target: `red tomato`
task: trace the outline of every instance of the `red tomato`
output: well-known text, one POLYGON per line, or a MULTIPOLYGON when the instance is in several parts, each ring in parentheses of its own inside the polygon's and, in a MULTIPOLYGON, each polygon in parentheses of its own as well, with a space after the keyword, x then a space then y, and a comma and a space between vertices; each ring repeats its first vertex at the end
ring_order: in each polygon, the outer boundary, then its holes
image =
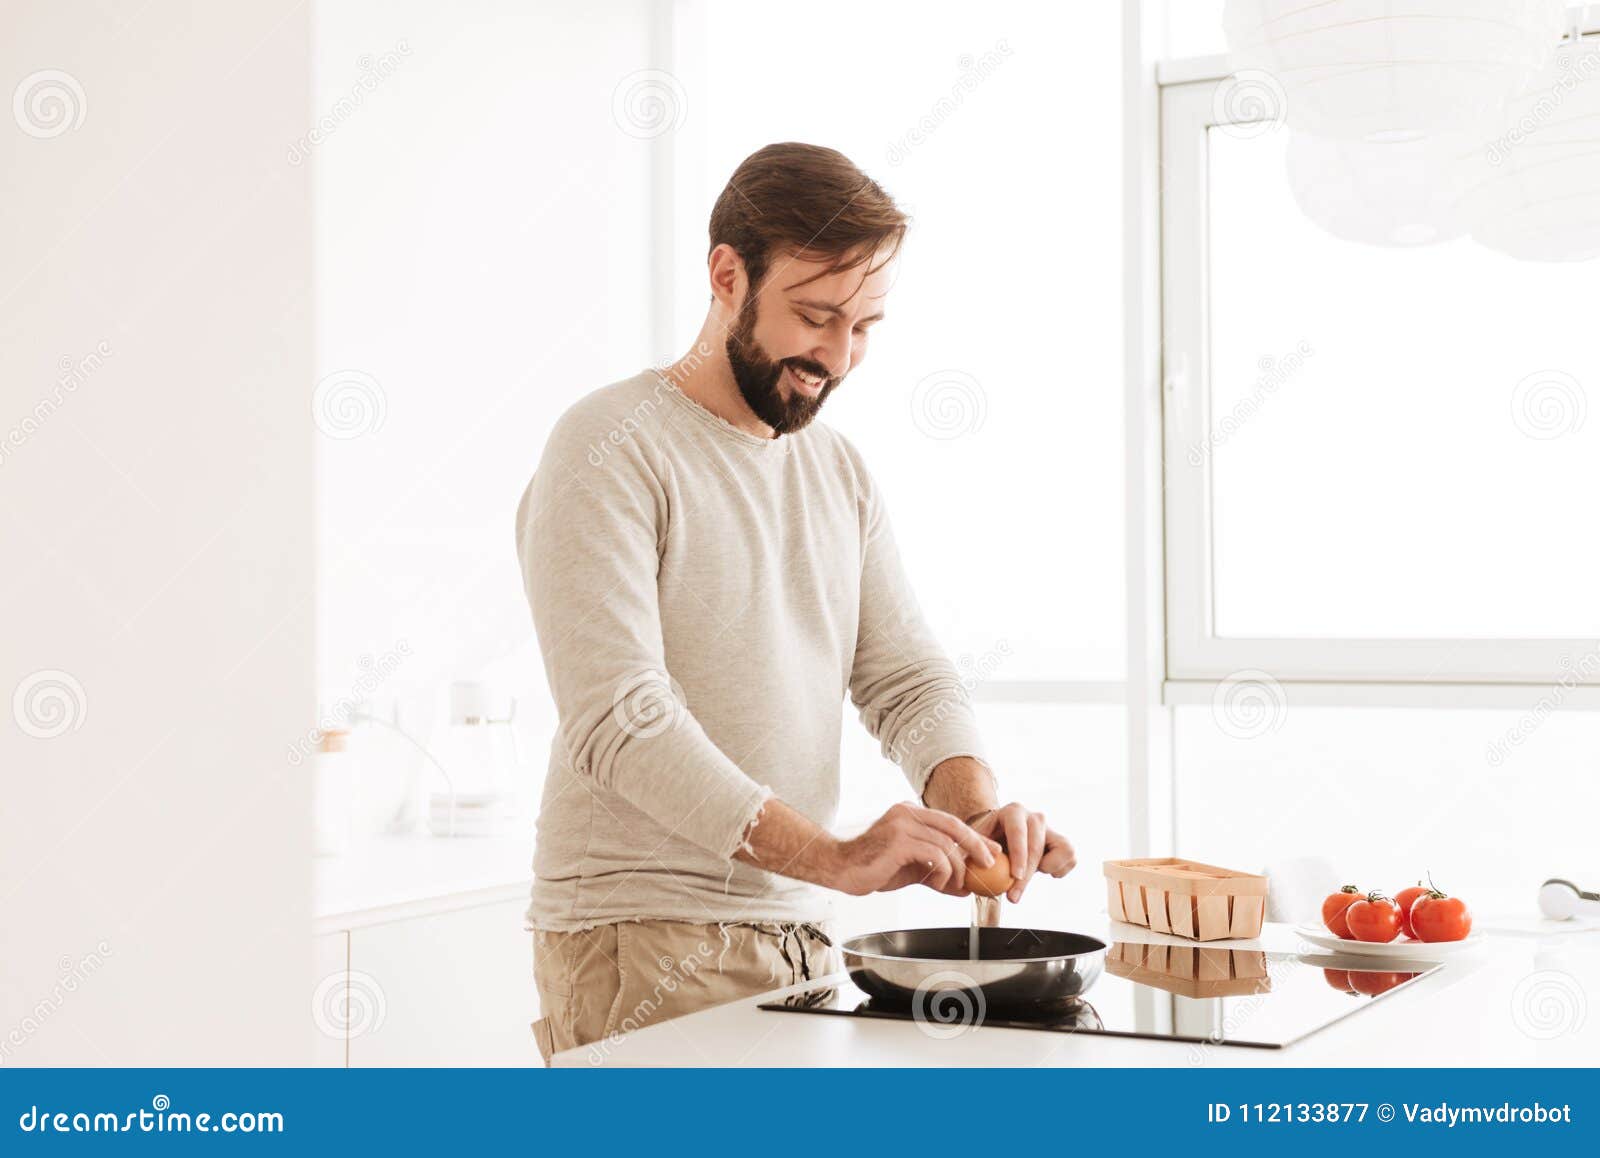
POLYGON ((1355 885, 1346 885, 1338 892, 1330 894, 1322 903, 1322 921, 1329 931, 1344 939, 1352 939, 1351 933, 1346 923, 1346 910, 1349 906, 1362 898, 1360 890, 1355 885))
POLYGON ((1416 938, 1410 920, 1410 911, 1416 900, 1431 890, 1427 887, 1419 883, 1401 890, 1394 898, 1401 911, 1401 932, 1404 936, 1416 938))
POLYGON ((1406 972, 1351 970, 1348 975, 1355 991, 1375 997, 1417 976, 1415 972, 1406 972))
POLYGON ((1337 991, 1348 994, 1353 994, 1357 991, 1352 987, 1350 974, 1347 970, 1324 968, 1323 972, 1327 983, 1337 991))
POLYGON ((1435 889, 1427 893, 1416 901, 1412 909, 1411 918, 1415 937, 1422 942, 1443 942, 1463 940, 1471 933, 1472 919, 1465 902, 1459 898, 1451 897, 1435 889))
POLYGON ((1399 906, 1392 900, 1374 891, 1345 909, 1345 916, 1352 938, 1359 941, 1380 943, 1391 942, 1399 935, 1401 918, 1399 906))

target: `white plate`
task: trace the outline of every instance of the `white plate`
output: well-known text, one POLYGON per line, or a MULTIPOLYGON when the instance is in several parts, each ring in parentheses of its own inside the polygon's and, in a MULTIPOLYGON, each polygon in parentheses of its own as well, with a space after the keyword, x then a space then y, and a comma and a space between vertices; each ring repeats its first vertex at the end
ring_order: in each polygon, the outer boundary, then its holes
POLYGON ((1464 940, 1449 942, 1423 942, 1407 939, 1403 935, 1392 942, 1382 943, 1343 939, 1327 931, 1325 927, 1301 923, 1295 927, 1295 934, 1316 947, 1338 953, 1386 958, 1427 960, 1461 952, 1481 944, 1486 938, 1482 931, 1473 931, 1464 940))

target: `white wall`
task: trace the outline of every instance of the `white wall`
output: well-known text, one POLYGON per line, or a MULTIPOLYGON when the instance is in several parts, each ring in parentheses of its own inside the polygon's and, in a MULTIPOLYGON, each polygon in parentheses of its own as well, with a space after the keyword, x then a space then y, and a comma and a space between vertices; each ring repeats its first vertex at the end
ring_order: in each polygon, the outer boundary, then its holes
MULTIPOLYGON (((325 702, 358 692, 384 706, 400 700, 405 722, 426 742, 450 679, 491 678, 521 699, 529 780, 541 774, 553 719, 513 549, 513 511, 557 415, 581 395, 646 366, 652 317, 649 233, 651 140, 625 133, 612 110, 621 79, 650 65, 648 4, 641 0, 594 5, 569 0, 533 5, 358 1, 316 6, 316 106, 333 108, 345 97, 355 106, 312 151, 317 169, 318 376, 352 405, 345 418, 328 417, 339 436, 320 440, 320 535, 324 556, 319 679, 325 702), (388 656, 399 659, 377 687, 361 677, 388 656)), ((369 728, 355 736, 367 767, 386 773, 417 760, 402 743, 369 728)))
POLYGON ((285 152, 307 125, 309 14, 293 0, 242 0, 226 5, 17 2, 0 15, 0 89, 51 87, 66 104, 29 104, 0 118, 0 167, 7 196, 0 237, 0 596, 8 610, 0 648, 0 765, 6 797, 0 822, 0 1057, 6 1065, 288 1064, 310 1057, 308 785, 283 756, 314 713, 309 177, 285 152))
MULTIPOLYGON (((899 545, 923 609, 947 650, 986 698, 1013 681, 1119 681, 1124 675, 1121 245, 1118 5, 1108 2, 1068 6, 1013 0, 989 3, 818 0, 802 7, 720 0, 681 3, 671 65, 681 123, 666 136, 675 162, 673 244, 677 345, 686 349, 704 316, 707 215, 732 171, 752 151, 773 141, 800 140, 837 147, 885 187, 914 218, 882 323, 874 328, 869 355, 828 403, 824 418, 858 445, 887 497, 899 545), (826 84, 771 84, 770 75, 803 76, 825 61, 826 84)), ((984 700, 978 715, 1005 794, 1042 811, 1074 841, 1084 867, 1066 881, 1041 881, 1009 919, 1073 927, 1103 904, 1097 860, 1128 854, 1122 707, 984 700)), ((840 828, 862 827, 910 790, 847 706, 842 757, 840 828)), ((848 930, 967 921, 966 904, 917 889, 881 898, 835 898, 838 926, 848 930)))
POLYGON ((882 0, 870 5, 820 0, 802 6, 695 0, 682 6, 673 64, 682 124, 667 137, 677 161, 674 235, 678 345, 687 349, 705 313, 708 213, 739 161, 765 144, 794 139, 838 148, 885 188, 913 218, 883 322, 873 329, 869 355, 830 399, 823 418, 858 445, 885 494, 901 552, 930 623, 954 655, 1006 652, 992 679, 1118 681, 1124 676, 1120 215, 1119 16, 1117 4, 1046 5, 1027 0, 882 0), (770 76, 808 76, 825 61, 820 83, 770 84, 770 76))

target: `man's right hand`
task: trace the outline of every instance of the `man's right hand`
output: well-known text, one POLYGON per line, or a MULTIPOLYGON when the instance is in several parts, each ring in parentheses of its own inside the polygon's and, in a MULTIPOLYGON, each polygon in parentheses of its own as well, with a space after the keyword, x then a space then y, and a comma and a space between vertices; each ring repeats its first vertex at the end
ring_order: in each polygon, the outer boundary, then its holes
POLYGON ((859 837, 834 843, 825 885, 852 895, 891 891, 919 883, 949 895, 966 896, 965 865, 969 858, 986 867, 993 864, 999 846, 948 813, 907 803, 896 804, 859 837))

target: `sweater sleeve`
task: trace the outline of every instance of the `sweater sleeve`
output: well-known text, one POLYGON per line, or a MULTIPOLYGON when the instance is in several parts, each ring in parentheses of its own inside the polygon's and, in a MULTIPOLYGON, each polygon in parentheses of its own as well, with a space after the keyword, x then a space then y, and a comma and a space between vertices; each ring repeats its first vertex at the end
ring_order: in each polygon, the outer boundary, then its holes
POLYGON ((516 531, 518 554, 547 677, 558 712, 559 742, 576 774, 615 792, 668 830, 722 857, 732 857, 772 790, 753 781, 709 739, 665 666, 657 578, 668 513, 662 484, 636 439, 604 444, 604 453, 592 449, 593 432, 570 411, 557 425, 518 508, 516 531))
POLYGON ((850 681, 850 695, 866 728, 880 743, 884 756, 898 765, 920 799, 933 768, 953 756, 969 756, 985 761, 968 689, 925 621, 903 569, 882 499, 863 463, 851 452, 861 489, 859 500, 863 535, 859 626, 850 681))

